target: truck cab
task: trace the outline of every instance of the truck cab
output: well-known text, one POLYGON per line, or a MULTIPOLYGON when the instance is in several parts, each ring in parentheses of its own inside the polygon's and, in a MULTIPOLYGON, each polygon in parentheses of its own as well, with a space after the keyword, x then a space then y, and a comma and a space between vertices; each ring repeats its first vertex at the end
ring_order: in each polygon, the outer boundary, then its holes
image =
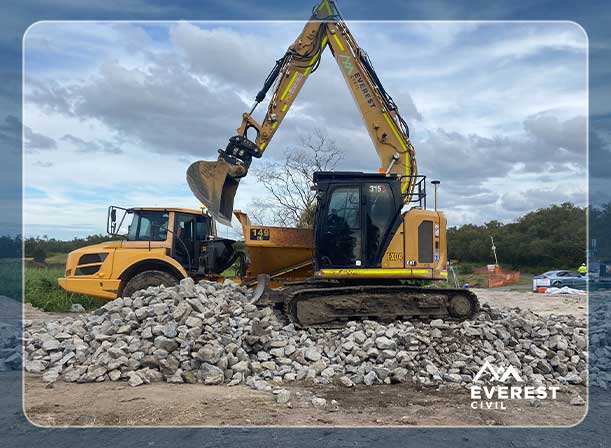
POLYGON ((127 296, 140 289, 163 284, 170 286, 189 276, 197 279, 221 274, 228 267, 241 255, 234 248, 234 240, 217 237, 214 220, 206 211, 180 208, 157 208, 147 207, 125 208, 110 205, 107 218, 107 232, 118 240, 79 248, 68 255, 65 277, 58 279, 60 286, 68 291, 111 300, 120 296, 127 296))

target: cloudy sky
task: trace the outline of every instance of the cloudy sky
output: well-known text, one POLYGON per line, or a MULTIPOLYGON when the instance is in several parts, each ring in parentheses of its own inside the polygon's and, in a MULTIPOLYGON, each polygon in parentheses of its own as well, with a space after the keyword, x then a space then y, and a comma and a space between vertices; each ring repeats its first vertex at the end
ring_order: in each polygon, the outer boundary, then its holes
MULTIPOLYGON (((104 231, 106 208, 109 204, 128 206, 198 206, 185 181, 185 169, 196 159, 215 159, 217 149, 225 146, 274 63, 301 30, 303 22, 193 22, 129 23, 41 22, 31 27, 24 37, 24 221, 26 234, 70 238, 104 231)), ((358 42, 368 53, 387 91, 393 96, 411 129, 420 173, 441 181, 440 206, 446 211, 450 225, 512 219, 532 209, 569 200, 583 206, 587 189, 586 150, 587 120, 587 37, 575 23, 463 22, 349 23, 358 42)), ((322 129, 345 154, 345 170, 376 171, 380 162, 331 54, 325 53, 319 70, 310 78, 264 156, 273 159, 297 144, 301 136, 322 129)), ((253 175, 241 183, 235 207, 247 210, 258 190, 253 175)), ((255 115, 260 119, 266 106, 262 105, 255 115)))

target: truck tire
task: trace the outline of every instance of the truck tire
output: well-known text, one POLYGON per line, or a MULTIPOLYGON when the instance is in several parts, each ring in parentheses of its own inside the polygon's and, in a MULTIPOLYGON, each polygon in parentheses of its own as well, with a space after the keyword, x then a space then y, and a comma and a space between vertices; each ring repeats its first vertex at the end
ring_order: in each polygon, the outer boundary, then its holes
POLYGON ((121 295, 124 297, 128 297, 137 291, 153 286, 158 286, 162 285, 167 286, 173 286, 178 284, 178 279, 174 276, 166 272, 155 270, 148 270, 135 275, 125 284, 121 295))

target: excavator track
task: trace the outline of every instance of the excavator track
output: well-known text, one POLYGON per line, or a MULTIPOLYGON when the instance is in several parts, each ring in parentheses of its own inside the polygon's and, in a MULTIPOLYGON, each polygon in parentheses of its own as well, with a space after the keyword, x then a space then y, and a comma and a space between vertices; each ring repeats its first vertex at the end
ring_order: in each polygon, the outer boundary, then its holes
POLYGON ((474 293, 465 289, 439 289, 398 285, 362 285, 350 286, 340 285, 331 287, 328 283, 319 286, 307 285, 286 291, 284 303, 284 311, 289 320, 300 328, 341 328, 350 320, 371 320, 386 321, 420 319, 466 320, 472 318, 479 310, 479 301, 474 293))

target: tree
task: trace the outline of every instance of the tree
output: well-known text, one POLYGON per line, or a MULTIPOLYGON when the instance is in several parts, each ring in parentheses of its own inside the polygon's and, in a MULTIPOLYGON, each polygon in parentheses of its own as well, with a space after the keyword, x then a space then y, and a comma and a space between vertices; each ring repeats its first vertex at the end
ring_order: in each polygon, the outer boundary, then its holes
POLYGON ((42 246, 36 246, 32 248, 32 250, 28 253, 30 254, 26 253, 26 256, 30 256, 33 257, 34 261, 42 263, 44 263, 47 257, 47 253, 42 246))
POLYGON ((22 240, 20 235, 13 237, 8 235, 0 237, 0 258, 19 258, 21 255, 22 240))
POLYGON ((608 203, 597 208, 590 209, 590 215, 589 219, 591 254, 593 259, 605 262, 611 261, 611 203, 608 203), (593 240, 597 241, 594 247, 593 240))
POLYGON ((576 269, 586 258, 586 221, 587 209, 574 206, 571 202, 544 208, 528 213, 512 223, 503 224, 496 221, 492 221, 481 226, 469 224, 456 228, 449 228, 447 233, 448 251, 449 258, 483 265, 494 262, 491 250, 490 236, 493 236, 497 250, 499 262, 502 266, 534 272, 555 269, 576 269))
POLYGON ((317 130, 312 134, 301 137, 299 146, 286 149, 281 159, 269 161, 254 169, 258 184, 264 188, 269 194, 269 201, 255 200, 251 212, 253 222, 259 225, 271 224, 285 226, 294 226, 304 228, 312 228, 314 221, 314 214, 316 206, 316 193, 310 189, 313 183, 313 174, 318 171, 333 171, 344 156, 333 141, 329 139, 323 131, 317 130))

